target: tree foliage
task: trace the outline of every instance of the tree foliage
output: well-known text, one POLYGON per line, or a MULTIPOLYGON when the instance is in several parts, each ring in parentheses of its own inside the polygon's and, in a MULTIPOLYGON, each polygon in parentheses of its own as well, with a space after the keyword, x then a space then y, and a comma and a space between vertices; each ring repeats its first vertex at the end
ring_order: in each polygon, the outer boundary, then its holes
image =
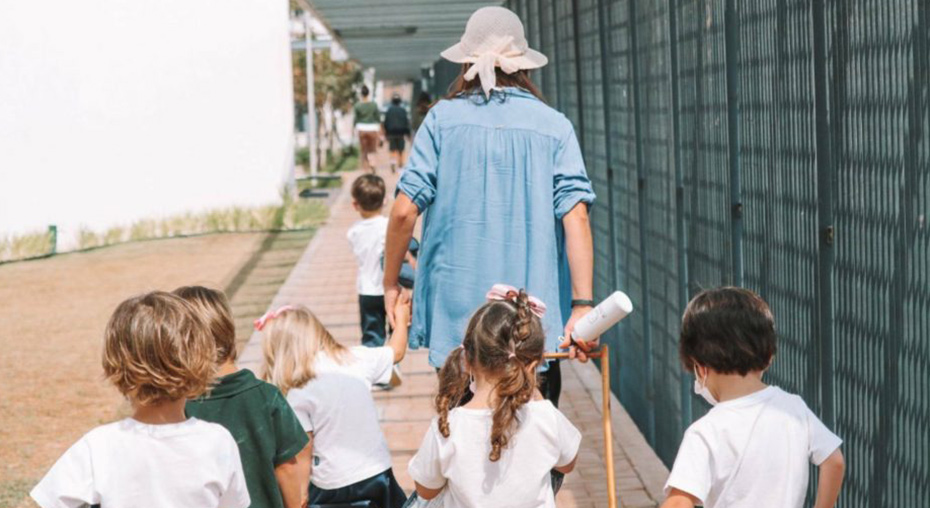
MULTIPOLYGON (((336 62, 331 59, 330 50, 319 50, 314 52, 314 72, 315 106, 319 112, 329 95, 334 110, 348 111, 352 107, 356 87, 363 81, 362 72, 358 64, 352 61, 336 62)), ((306 52, 296 50, 292 54, 293 60, 294 96, 297 106, 302 114, 307 112, 306 52)))

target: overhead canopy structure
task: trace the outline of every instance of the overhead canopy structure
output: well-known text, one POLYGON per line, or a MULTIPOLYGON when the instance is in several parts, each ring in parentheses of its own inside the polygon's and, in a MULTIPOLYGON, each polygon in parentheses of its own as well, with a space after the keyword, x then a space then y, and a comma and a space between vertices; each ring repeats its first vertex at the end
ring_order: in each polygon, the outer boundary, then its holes
POLYGON ((503 3, 484 0, 309 0, 310 7, 332 30, 351 56, 366 66, 375 67, 379 79, 407 80, 420 78, 422 66, 430 65, 439 58, 439 52, 453 44, 460 38, 468 18, 477 8, 503 3))

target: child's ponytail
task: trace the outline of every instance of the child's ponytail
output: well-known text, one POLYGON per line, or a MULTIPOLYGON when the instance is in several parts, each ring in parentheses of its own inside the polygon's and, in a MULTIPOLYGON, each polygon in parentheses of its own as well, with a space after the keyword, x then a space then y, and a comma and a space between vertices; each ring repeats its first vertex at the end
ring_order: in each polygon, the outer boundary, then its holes
POLYGON ((505 351, 507 356, 502 375, 496 387, 497 402, 493 412, 491 435, 491 451, 489 457, 492 462, 499 460, 502 449, 506 448, 513 433, 519 408, 530 401, 537 384, 534 365, 541 359, 542 342, 533 340, 534 331, 540 330, 538 319, 532 313, 526 292, 521 289, 515 299, 516 312, 509 330, 509 339, 505 345, 505 351))
POLYGON ((464 348, 458 347, 448 357, 439 374, 439 389, 435 401, 435 406, 439 416, 438 425, 440 433, 447 438, 450 434, 448 418, 449 411, 459 405, 466 393, 469 383, 469 377, 464 367, 464 348))
POLYGON ((543 359, 545 337, 540 319, 545 311, 545 305, 525 292, 509 286, 495 285, 488 294, 489 301, 475 312, 469 322, 462 345, 449 355, 440 373, 440 387, 434 403, 439 415, 438 425, 440 433, 446 438, 450 436, 449 411, 461 404, 469 389, 470 377, 466 367, 487 375, 496 382, 493 400, 488 402, 493 405, 489 460, 498 461, 516 429, 519 409, 531 400, 537 385, 535 368, 543 359))

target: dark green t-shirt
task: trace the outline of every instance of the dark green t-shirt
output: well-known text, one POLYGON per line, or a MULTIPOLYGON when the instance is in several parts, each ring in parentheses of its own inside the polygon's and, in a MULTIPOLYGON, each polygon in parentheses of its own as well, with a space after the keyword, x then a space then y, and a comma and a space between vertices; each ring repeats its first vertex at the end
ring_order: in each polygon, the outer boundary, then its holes
POLYGON ((186 403, 186 415, 222 425, 231 433, 239 447, 244 474, 251 499, 251 508, 283 508, 283 502, 274 472, 276 466, 292 458, 304 448, 309 439, 293 411, 282 394, 275 386, 257 379, 250 370, 243 370, 221 377, 209 395, 186 403))
POLYGON ((378 106, 372 101, 356 103, 354 107, 354 123, 357 124, 361 123, 368 124, 381 124, 381 115, 378 106))

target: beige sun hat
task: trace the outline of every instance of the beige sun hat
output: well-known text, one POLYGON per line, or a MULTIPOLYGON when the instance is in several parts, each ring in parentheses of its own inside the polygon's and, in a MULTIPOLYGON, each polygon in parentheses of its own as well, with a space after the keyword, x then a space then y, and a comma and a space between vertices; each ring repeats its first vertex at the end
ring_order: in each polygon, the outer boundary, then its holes
POLYGON ((486 96, 490 96, 490 92, 496 85, 495 67, 499 67, 505 73, 510 74, 519 70, 539 68, 547 64, 548 60, 545 55, 528 47, 522 22, 516 14, 504 7, 484 7, 475 11, 468 20, 465 31, 460 41, 442 52, 441 57, 456 63, 469 63, 473 65, 464 76, 466 80, 471 80, 478 76, 486 96))

